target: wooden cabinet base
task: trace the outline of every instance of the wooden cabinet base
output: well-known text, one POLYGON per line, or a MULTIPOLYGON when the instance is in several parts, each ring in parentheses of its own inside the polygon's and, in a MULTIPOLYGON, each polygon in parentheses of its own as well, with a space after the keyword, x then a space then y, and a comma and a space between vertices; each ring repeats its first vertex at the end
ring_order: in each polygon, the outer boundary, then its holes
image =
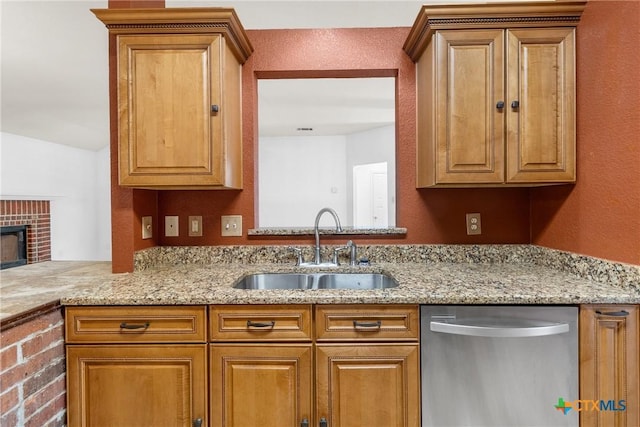
POLYGON ((640 427, 640 396, 639 392, 640 376, 640 331, 639 324, 640 310, 638 306, 602 305, 581 306, 580 313, 580 400, 605 401, 605 408, 598 406, 598 410, 584 410, 580 412, 580 423, 582 427, 602 427, 606 426, 625 427, 640 427))
POLYGON ((68 413, 67 425, 71 427, 152 426, 156 427, 175 426, 191 427, 195 420, 202 419, 202 425, 207 426, 206 371, 206 344, 144 345, 76 345, 67 347, 67 391, 68 413))

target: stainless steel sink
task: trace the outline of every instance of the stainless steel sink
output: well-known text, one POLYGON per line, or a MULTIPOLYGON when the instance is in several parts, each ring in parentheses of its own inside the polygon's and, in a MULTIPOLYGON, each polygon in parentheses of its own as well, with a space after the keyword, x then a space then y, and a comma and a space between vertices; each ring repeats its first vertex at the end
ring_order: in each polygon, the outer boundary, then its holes
POLYGON ((237 289, 260 290, 281 289, 286 290, 301 289, 305 290, 312 289, 340 289, 363 290, 383 289, 396 287, 398 284, 392 277, 379 273, 259 273, 245 276, 236 283, 233 287, 237 289))
POLYGON ((233 287, 237 289, 263 290, 272 289, 308 289, 312 286, 313 277, 307 274, 287 273, 277 274, 253 274, 245 276, 233 287))
POLYGON ((318 276, 317 285, 317 289, 359 289, 363 290, 380 289, 392 288, 399 285, 392 277, 383 274, 373 273, 332 273, 330 274, 322 274, 318 276))

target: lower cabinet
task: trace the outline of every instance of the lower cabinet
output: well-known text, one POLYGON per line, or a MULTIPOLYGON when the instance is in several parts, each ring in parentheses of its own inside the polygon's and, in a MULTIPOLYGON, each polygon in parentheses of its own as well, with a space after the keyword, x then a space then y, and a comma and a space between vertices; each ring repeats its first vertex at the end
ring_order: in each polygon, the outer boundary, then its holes
POLYGON ((312 389, 313 380, 312 363, 312 345, 308 344, 270 344, 266 349, 264 345, 244 344, 210 345, 211 365, 210 377, 211 391, 211 426, 301 426, 304 419, 311 420, 313 412, 312 389))
POLYGON ((72 427, 175 427, 196 427, 208 425, 206 315, 206 307, 163 306, 159 307, 67 307, 65 314, 67 381, 67 426, 72 427))
POLYGON ((317 418, 327 420, 327 426, 336 427, 356 427, 360 426, 375 427, 420 426, 419 361, 419 345, 391 344, 380 344, 354 345, 349 343, 316 345, 316 405, 317 418))
POLYGON ((206 397, 207 371, 206 345, 87 345, 73 346, 67 349, 68 383, 68 426, 89 426, 93 427, 124 426, 128 427, 143 426, 190 426, 206 425, 207 401, 206 397))
POLYGON ((580 422, 582 427, 600 426, 633 427, 640 426, 640 310, 638 305, 586 305, 580 307, 580 397, 581 401, 580 422))
POLYGON ((310 306, 228 306, 210 306, 210 343, 211 427, 277 426, 282 427, 418 427, 420 423, 419 352, 419 306, 348 305, 310 306))
MULTIPOLYGON (((202 306, 67 307, 65 314, 67 377, 67 426, 72 427, 163 427, 254 427, 263 426, 298 427, 420 427, 420 396, 419 305, 375 305, 353 304, 349 305, 225 305, 202 306)), ((581 426, 640 427, 640 305, 582 305, 580 309, 580 394, 578 406, 581 426)))

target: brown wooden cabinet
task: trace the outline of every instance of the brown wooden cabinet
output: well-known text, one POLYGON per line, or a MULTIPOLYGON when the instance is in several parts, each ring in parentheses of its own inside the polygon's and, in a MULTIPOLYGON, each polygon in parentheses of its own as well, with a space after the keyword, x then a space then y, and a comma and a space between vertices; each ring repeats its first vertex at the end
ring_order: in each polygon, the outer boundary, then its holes
POLYGON ((384 427, 418 427, 420 422, 419 385, 419 314, 417 306, 352 305, 338 306, 257 306, 211 306, 209 319, 211 335, 210 355, 211 359, 211 427, 233 427, 267 425, 298 427, 306 420, 309 426, 318 426, 324 419, 331 427, 358 427, 365 425, 384 427))
POLYGON ((383 427, 416 427, 420 426, 419 311, 417 306, 353 305, 318 305, 315 309, 316 331, 316 421, 325 419, 330 427, 356 427, 360 426, 383 427))
POLYGON ((524 185, 540 185, 575 181, 575 29, 584 6, 584 1, 554 3, 423 6, 403 48, 417 64, 418 131, 417 152, 417 187, 524 185))
POLYGON ((261 306, 216 305, 209 308, 210 340, 210 380, 211 394, 210 399, 211 427, 269 426, 298 427, 304 418, 311 422, 313 416, 312 312, 311 305, 261 306))
POLYGON ((640 309, 638 305, 588 305, 580 307, 580 400, 596 400, 613 401, 613 405, 609 405, 607 410, 584 410, 580 412, 580 422, 582 427, 603 426, 635 427, 640 425, 640 342, 640 309))
POLYGON ((180 426, 207 425, 207 378, 206 307, 68 307, 65 314, 67 379, 67 426, 180 426))
POLYGON ((176 9, 93 10, 116 38, 117 71, 119 183, 123 186, 166 189, 177 188, 242 188, 241 71, 242 65, 251 53, 252 48, 241 25, 232 9, 212 8, 176 9))

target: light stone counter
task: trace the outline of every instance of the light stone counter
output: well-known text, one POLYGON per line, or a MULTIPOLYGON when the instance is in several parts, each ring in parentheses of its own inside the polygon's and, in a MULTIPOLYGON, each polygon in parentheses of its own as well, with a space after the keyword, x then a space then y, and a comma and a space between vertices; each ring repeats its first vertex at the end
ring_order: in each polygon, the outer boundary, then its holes
MULTIPOLYGON (((331 271, 383 272, 398 280, 399 287, 382 290, 253 290, 233 289, 233 285, 245 274, 305 271, 315 272, 319 270, 294 267, 294 256, 283 246, 255 246, 231 247, 159 247, 136 254, 136 273, 110 279, 97 288, 63 298, 62 302, 67 305, 192 304, 251 304, 332 303, 495 304, 533 304, 640 303, 640 266, 629 265, 528 245, 362 245, 358 247, 359 256, 371 259, 371 267, 340 267, 331 271)), ((312 247, 304 247, 306 257, 310 260, 312 247)))
POLYGON ((435 264, 413 263, 381 263, 371 267, 341 268, 332 271, 384 272, 399 281, 399 287, 382 290, 253 290, 235 289, 231 286, 245 274, 304 271, 319 271, 272 264, 232 264, 207 266, 187 265, 160 267, 109 279, 95 289, 86 290, 61 298, 64 305, 120 305, 211 304, 290 304, 313 303, 317 304, 362 303, 389 304, 533 304, 640 303, 640 292, 634 288, 626 288, 584 279, 546 267, 528 265, 502 264, 439 263, 435 264))
MULTIPOLYGON (((253 246, 174 247, 157 247, 136 253, 136 273, 112 274, 110 262, 48 262, 3 270, 0 274, 0 319, 3 325, 42 305, 60 302, 64 305, 140 305, 205 304, 375 303, 456 304, 572 304, 597 303, 640 304, 640 266, 611 262, 590 257, 528 245, 359 245, 359 255, 368 257, 373 265, 369 267, 356 267, 356 271, 385 272, 399 281, 399 287, 385 290, 276 290, 266 291, 233 289, 232 285, 245 274, 263 272, 318 271, 294 267, 294 256, 283 246, 253 246)), ((352 271, 352 267, 341 267, 332 271, 352 271)), ((312 247, 304 247, 305 253, 310 258, 312 247)))

